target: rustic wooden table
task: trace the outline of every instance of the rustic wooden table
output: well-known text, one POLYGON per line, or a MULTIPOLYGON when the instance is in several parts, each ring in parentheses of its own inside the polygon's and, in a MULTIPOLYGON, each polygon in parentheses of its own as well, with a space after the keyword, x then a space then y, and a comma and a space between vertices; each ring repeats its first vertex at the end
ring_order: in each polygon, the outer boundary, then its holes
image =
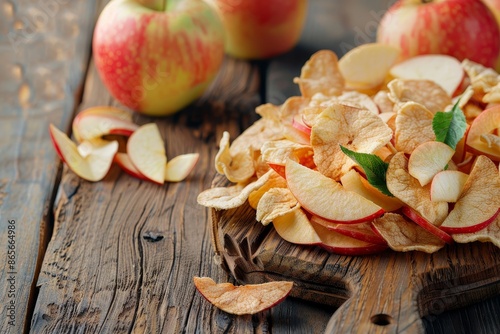
MULTIPOLYGON (((204 97, 185 110, 171 117, 153 119, 135 114, 134 119, 137 123, 157 122, 166 141, 167 156, 199 151, 200 159, 192 175, 185 182, 160 186, 134 179, 114 167, 104 181, 93 183, 83 181, 61 164, 50 142, 48 127, 50 122, 69 133, 72 119, 80 110, 97 105, 119 105, 108 93, 98 76, 91 57, 92 30, 98 15, 107 1, 43 1, 1 0, 0 5, 0 265, 1 333, 67 333, 72 332, 199 333, 318 333, 323 332, 335 309, 292 298, 272 309, 253 316, 232 316, 214 308, 197 293, 192 283, 193 276, 209 276, 218 281, 235 281, 216 263, 210 238, 209 211, 196 203, 197 194, 210 186, 215 174, 213 162, 221 132, 228 129, 233 138, 257 118, 253 108, 264 102, 279 104, 298 91, 292 80, 311 53, 322 48, 331 48, 341 55, 354 46, 373 40, 377 23, 392 1, 343 1, 311 0, 308 20, 300 44, 290 53, 266 62, 248 62, 227 58, 218 77, 204 97)), ((428 333, 500 333, 500 298, 497 296, 468 307, 450 311, 440 310, 424 320, 428 333)))

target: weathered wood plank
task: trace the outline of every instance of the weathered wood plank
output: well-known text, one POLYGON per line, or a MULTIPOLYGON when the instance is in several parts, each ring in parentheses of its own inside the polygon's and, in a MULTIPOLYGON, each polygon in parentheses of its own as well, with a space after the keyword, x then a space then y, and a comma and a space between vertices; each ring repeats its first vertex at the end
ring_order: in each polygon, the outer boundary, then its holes
POLYGON ((50 142, 47 124, 52 123, 66 130, 73 114, 90 53, 91 28, 94 23, 96 6, 94 2, 80 1, 48 1, 30 2, 13 0, 1 2, 0 7, 0 200, 0 279, 3 287, 0 292, 1 308, 0 333, 21 333, 29 328, 30 316, 36 294, 35 284, 42 257, 50 234, 52 219, 51 205, 58 172, 59 162, 50 142))

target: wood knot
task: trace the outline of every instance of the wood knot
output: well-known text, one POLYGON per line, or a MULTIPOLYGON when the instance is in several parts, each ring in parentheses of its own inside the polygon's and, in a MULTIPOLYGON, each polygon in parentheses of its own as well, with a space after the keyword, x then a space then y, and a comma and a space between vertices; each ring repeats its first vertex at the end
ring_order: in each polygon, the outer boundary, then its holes
POLYGON ((149 242, 153 242, 152 243, 160 241, 165 237, 159 233, 151 231, 150 231, 143 233, 143 239, 149 242))

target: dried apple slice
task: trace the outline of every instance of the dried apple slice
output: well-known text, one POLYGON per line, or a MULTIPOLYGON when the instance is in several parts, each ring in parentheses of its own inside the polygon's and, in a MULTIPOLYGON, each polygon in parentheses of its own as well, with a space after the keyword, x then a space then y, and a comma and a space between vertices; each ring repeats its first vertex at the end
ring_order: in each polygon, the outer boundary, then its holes
POLYGON ((475 154, 482 154, 487 155, 491 160, 500 161, 500 148, 496 145, 488 145, 488 142, 481 138, 484 135, 493 133, 496 129, 500 128, 500 105, 485 110, 475 118, 470 127, 467 135, 466 144, 467 150, 475 154))
POLYGON ((479 241, 480 242, 492 242, 495 246, 500 248, 500 216, 497 216, 495 220, 485 228, 473 233, 457 233, 452 235, 455 242, 462 243, 467 243, 479 241))
POLYGON ((276 231, 280 237, 288 242, 295 244, 308 245, 317 245, 321 244, 321 240, 307 216, 300 207, 295 207, 293 210, 284 215, 275 218, 272 223, 276 231))
POLYGON ((390 68, 396 63, 401 52, 400 48, 378 43, 368 43, 357 47, 346 53, 339 61, 339 68, 348 86, 363 86, 369 88, 374 88, 380 86, 384 81, 389 72, 390 68))
POLYGON ((420 251, 428 253, 433 253, 444 247, 445 243, 442 239, 418 225, 408 221, 401 215, 392 213, 388 213, 381 217, 376 219, 372 222, 372 226, 387 243, 391 249, 402 252, 415 251, 420 251))
POLYGON ((118 152, 115 156, 115 161, 121 168, 124 171, 130 175, 136 178, 149 181, 133 164, 129 157, 126 153, 118 152))
POLYGON ((408 102, 403 104, 397 112, 395 120, 395 131, 394 133, 396 150, 411 154, 416 147, 421 144, 428 141, 435 141, 436 137, 432 126, 433 118, 433 114, 424 106, 415 102, 408 102))
POLYGON ((464 185, 469 175, 459 171, 448 170, 440 172, 436 174, 432 180, 430 191, 431 193, 431 201, 445 201, 449 203, 453 203, 457 201, 464 187, 464 185))
POLYGON ((286 214, 298 207, 298 203, 297 201, 288 188, 272 188, 263 195, 257 206, 256 211, 256 220, 260 222, 264 225, 268 224, 277 218, 286 214))
POLYGON ((289 281, 279 281, 257 284, 252 284, 236 286, 230 283, 217 283, 208 277, 194 277, 193 280, 196 288, 206 300, 216 307, 228 313, 237 315, 254 314, 270 308, 280 303, 286 298, 293 288, 293 282, 289 281))
POLYGON ((143 125, 132 134, 128 140, 127 145, 127 152, 131 161, 140 173, 153 182, 160 184, 164 184, 165 175, 165 171, 167 160, 164 143, 157 125, 154 123, 149 123, 144 125, 143 125))
POLYGON ((419 181, 421 186, 424 186, 431 182, 433 178, 438 172, 443 171, 453 156, 455 152, 451 147, 444 143, 435 141, 423 143, 416 147, 414 151, 411 154, 408 163, 408 171, 410 175, 414 177, 419 181))
POLYGON ((319 172, 306 167, 288 158, 285 168, 286 178, 289 189, 304 209, 327 220, 346 223, 357 223, 370 220, 383 214, 384 210, 379 206, 368 200, 356 193, 345 190, 341 184, 324 175, 319 172))
POLYGON ((444 111, 448 106, 452 104, 452 99, 444 89, 433 81, 427 80, 411 80, 393 79, 387 86, 390 92, 388 96, 395 104, 399 104, 407 102, 415 102, 425 106, 428 110, 434 114, 439 111, 444 111))
POLYGON ((478 156, 464 186, 462 193, 456 202, 453 209, 440 227, 448 233, 471 233, 482 229, 489 225, 498 215, 500 206, 500 178, 498 170, 496 166, 490 159, 485 156, 478 156))
POLYGON ((168 161, 165 170, 164 179, 168 182, 179 182, 185 179, 191 172, 193 170, 199 159, 199 153, 190 153, 186 154, 179 155, 168 161))
POLYGON ((116 141, 106 142, 99 146, 94 146, 86 157, 82 157, 79 152, 76 145, 67 135, 52 124, 50 124, 49 131, 54 146, 57 152, 60 157, 76 175, 86 180, 95 182, 103 179, 110 169, 115 155, 118 150, 118 142, 116 141))

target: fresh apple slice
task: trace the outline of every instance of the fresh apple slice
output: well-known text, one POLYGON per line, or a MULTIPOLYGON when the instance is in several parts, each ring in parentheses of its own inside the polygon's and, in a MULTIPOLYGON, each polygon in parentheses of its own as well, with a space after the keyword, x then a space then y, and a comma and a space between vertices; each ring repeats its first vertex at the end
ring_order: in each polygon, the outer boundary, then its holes
POLYGON ((395 78, 404 79, 415 79, 432 80, 438 84, 452 97, 462 82, 464 75, 464 71, 461 65, 461 62, 455 58, 447 55, 429 54, 430 55, 421 55, 410 58, 393 66, 390 70, 390 75, 395 78))
POLYGON ((368 255, 380 252, 388 248, 386 244, 376 244, 367 242, 350 237, 329 229, 319 224, 313 224, 314 227, 322 242, 319 246, 328 251, 338 254, 352 256, 368 255))
POLYGON ((228 313, 238 315, 254 314, 270 308, 278 304, 286 298, 290 292, 293 286, 293 282, 289 281, 279 281, 257 284, 252 284, 236 286, 230 283, 215 283, 210 277, 193 277, 194 283, 197 289, 205 299, 218 308, 228 313))
POLYGON ((435 141, 428 141, 430 142, 425 142, 416 147, 414 151, 411 154, 408 163, 408 171, 410 175, 414 177, 419 181, 421 186, 424 186, 431 182, 434 175, 443 170, 452 158, 455 152, 451 147, 444 143, 435 141))
POLYGON ((321 240, 307 216, 300 207, 293 208, 293 210, 286 214, 275 218, 272 223, 279 236, 288 242, 295 244, 310 245, 320 245, 321 240))
POLYGON ((390 69, 397 61, 401 53, 400 49, 392 46, 376 43, 368 43, 357 47, 349 51, 340 59, 338 65, 347 85, 359 86, 363 87, 372 88, 379 86, 383 83, 390 69), (378 64, 375 66, 372 64, 378 64))
POLYGON ((77 120, 82 117, 90 115, 118 118, 125 121, 132 122, 132 112, 127 111, 119 108, 108 106, 96 106, 94 107, 87 108, 81 111, 76 115, 75 120, 77 120))
POLYGON ((383 208, 387 212, 393 211, 397 210, 402 207, 403 203, 395 197, 391 197, 384 194, 374 187, 356 171, 357 170, 352 169, 341 177, 341 182, 343 186, 346 190, 355 192, 373 202, 383 208))
POLYGON ((106 113, 100 114, 96 112, 79 113, 72 123, 73 129, 73 134, 76 140, 79 142, 86 140, 90 140, 110 134, 130 136, 139 126, 131 121, 118 117, 112 116, 112 113, 106 113))
POLYGON ((379 206, 368 200, 356 193, 345 190, 341 184, 321 174, 288 158, 285 168, 285 173, 288 186, 290 190, 304 209, 327 220, 346 223, 356 223, 368 221, 383 214, 384 210, 379 206))
POLYGON ((375 244, 386 245, 385 240, 378 235, 372 230, 370 222, 354 224, 340 224, 325 220, 317 216, 312 215, 310 219, 312 224, 318 224, 343 235, 359 240, 375 244))
POLYGON ((118 152, 115 156, 114 161, 119 165, 121 169, 130 175, 136 178, 149 181, 143 174, 139 172, 139 170, 134 166, 129 157, 126 153, 118 152))
POLYGON ((52 124, 50 124, 49 132, 54 146, 57 152, 60 157, 76 175, 86 180, 95 182, 104 178, 110 169, 115 155, 118 150, 118 142, 116 141, 107 142, 100 146, 93 147, 85 158, 81 156, 75 143, 64 133, 52 124))
POLYGON ((165 181, 170 182, 179 182, 185 179, 191 172, 195 166, 199 159, 199 153, 190 153, 177 156, 170 160, 167 164, 165 170, 165 181))
POLYGON ((445 243, 443 240, 432 233, 424 229, 417 224, 408 221, 401 215, 392 213, 388 213, 381 217, 376 219, 371 223, 374 229, 387 243, 391 249, 402 252, 413 251, 420 251, 428 253, 433 253, 444 247, 445 243))
POLYGON ((159 184, 163 184, 165 179, 165 172, 167 160, 164 143, 157 125, 154 123, 148 123, 137 129, 129 138, 127 144, 127 152, 133 164, 141 174, 150 180, 159 184))
POLYGON ((487 142, 481 139, 481 136, 487 134, 493 134, 494 130, 500 128, 500 105, 498 105, 485 110, 476 117, 472 123, 468 132, 466 143, 467 150, 477 155, 482 154, 486 155, 491 159, 495 161, 500 161, 500 150, 497 145, 489 146, 487 142))
POLYGON ((452 237, 447 233, 438 227, 434 225, 426 219, 420 215, 413 209, 406 206, 402 208, 402 213, 407 217, 427 231, 438 237, 445 242, 449 244, 453 243, 452 237))
POLYGON ((498 170, 496 166, 490 159, 485 156, 478 156, 464 186, 461 194, 455 204, 453 209, 442 224, 440 228, 449 233, 471 233, 482 229, 489 225, 498 215, 500 206, 500 178, 498 170))
POLYGON ((440 172, 436 174, 432 180, 430 191, 431 193, 431 201, 444 201, 449 203, 453 203, 457 201, 461 193, 465 183, 469 175, 459 171, 450 170, 446 170, 440 172))

